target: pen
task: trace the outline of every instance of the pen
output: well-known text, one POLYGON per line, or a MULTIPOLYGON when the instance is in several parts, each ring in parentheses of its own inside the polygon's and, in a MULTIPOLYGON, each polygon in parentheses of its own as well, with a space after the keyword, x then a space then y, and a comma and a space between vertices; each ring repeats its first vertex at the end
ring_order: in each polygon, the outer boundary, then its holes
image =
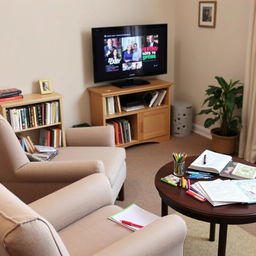
POLYGON ((168 180, 164 178, 159 179, 164 182, 173 186, 177 186, 177 184, 175 182, 168 180))
POLYGON ((203 158, 203 164, 206 164, 206 153, 203 158))
POLYGON ((198 175, 196 174, 201 175, 203 175, 208 174, 206 175, 211 175, 211 173, 207 172, 202 172, 190 171, 186 171, 187 174, 193 174, 198 175))
POLYGON ((207 180, 212 178, 212 176, 188 176, 189 179, 192 180, 190 179, 196 180, 203 179, 207 180))
POLYGON ((143 228, 144 226, 137 224, 134 223, 129 221, 123 220, 121 220, 121 223, 124 224, 135 227, 139 228, 143 228))
POLYGON ((202 202, 205 202, 206 200, 207 199, 202 196, 196 193, 191 190, 187 190, 186 193, 187 194, 193 197, 202 202))

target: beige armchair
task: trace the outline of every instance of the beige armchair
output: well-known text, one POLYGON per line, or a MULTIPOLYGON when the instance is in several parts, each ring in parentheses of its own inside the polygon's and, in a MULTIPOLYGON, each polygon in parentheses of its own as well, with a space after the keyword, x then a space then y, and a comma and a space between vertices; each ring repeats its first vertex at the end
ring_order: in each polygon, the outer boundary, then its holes
POLYGON ((149 256, 153 255, 160 256, 183 256, 183 245, 186 234, 186 226, 181 217, 174 215, 165 216, 143 228, 139 231, 133 232, 120 225, 109 220, 106 218, 122 209, 112 204, 112 193, 109 182, 105 175, 101 174, 92 174, 43 198, 31 203, 29 206, 25 204, 3 186, 0 184, 0 235, 1 239, 0 250, 0 255, 5 256, 69 256, 85 256, 89 255, 106 256, 122 255, 123 256, 149 256))
POLYGON ((0 182, 3 184, 25 202, 28 203, 44 196, 86 176, 96 173, 104 173, 108 178, 111 185, 113 200, 117 198, 119 193, 121 201, 123 198, 123 184, 126 177, 126 165, 125 161, 126 155, 124 149, 115 147, 114 142, 114 131, 112 127, 105 126, 99 127, 75 128, 66 129, 66 141, 67 147, 59 148, 59 153, 52 161, 46 162, 30 162, 25 153, 22 149, 18 140, 10 124, 0 115, 0 182))

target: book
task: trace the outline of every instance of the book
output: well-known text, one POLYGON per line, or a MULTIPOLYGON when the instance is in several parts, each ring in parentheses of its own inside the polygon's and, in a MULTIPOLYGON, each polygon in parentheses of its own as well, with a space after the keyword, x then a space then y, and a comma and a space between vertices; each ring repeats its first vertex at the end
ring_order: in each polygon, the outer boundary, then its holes
POLYGON ((197 182, 197 186, 200 187, 204 192, 206 197, 215 207, 214 202, 225 204, 230 203, 256 203, 256 179, 248 180, 222 180, 218 179, 213 181, 201 181, 197 182))
POLYGON ((140 229, 142 228, 136 227, 122 223, 122 219, 123 220, 136 224, 143 226, 145 226, 160 218, 160 217, 142 208, 135 204, 131 204, 131 205, 124 209, 109 217, 107 218, 133 231, 135 231, 140 229))
POLYGON ((8 97, 0 98, 0 102, 2 102, 14 100, 22 99, 23 97, 23 95, 18 95, 16 96, 12 96, 8 97))
POLYGON ((220 176, 233 179, 255 179, 256 177, 256 167, 236 162, 230 161, 225 168, 221 171, 220 176))
POLYGON ((148 106, 151 107, 152 107, 159 94, 159 91, 153 91, 152 93, 152 97, 148 106))
POLYGON ((3 98, 16 96, 20 95, 22 92, 22 91, 16 88, 12 88, 8 89, 4 89, 0 90, 0 98, 3 98))
POLYGON ((37 152, 42 153, 52 152, 56 152, 57 150, 56 148, 48 146, 40 145, 34 145, 37 152))
POLYGON ((141 105, 133 106, 128 107, 122 106, 122 110, 126 112, 133 111, 141 109, 144 109, 145 107, 142 103, 141 105))
POLYGON ((188 168, 203 171, 210 172, 218 174, 222 173, 221 172, 227 165, 232 159, 232 157, 228 155, 223 154, 214 152, 209 150, 205 150, 201 155, 192 162, 188 168))
POLYGON ((167 92, 167 91, 165 88, 163 91, 162 89, 158 98, 160 99, 157 99, 158 103, 157 105, 160 106, 162 103, 167 92))
POLYGON ((106 100, 107 114, 115 114, 115 109, 114 96, 109 96, 111 97, 107 97, 106 100))

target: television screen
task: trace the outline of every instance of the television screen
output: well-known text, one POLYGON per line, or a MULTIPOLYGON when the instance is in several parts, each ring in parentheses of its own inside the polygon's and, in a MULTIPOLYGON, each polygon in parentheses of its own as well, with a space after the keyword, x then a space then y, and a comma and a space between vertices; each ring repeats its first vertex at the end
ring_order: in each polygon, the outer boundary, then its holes
POLYGON ((163 74, 167 72, 167 24, 156 24, 152 25, 139 25, 115 27, 92 28, 92 41, 93 51, 94 73, 94 81, 97 82, 122 79, 127 79, 131 80, 131 78, 139 76, 145 76, 163 74))

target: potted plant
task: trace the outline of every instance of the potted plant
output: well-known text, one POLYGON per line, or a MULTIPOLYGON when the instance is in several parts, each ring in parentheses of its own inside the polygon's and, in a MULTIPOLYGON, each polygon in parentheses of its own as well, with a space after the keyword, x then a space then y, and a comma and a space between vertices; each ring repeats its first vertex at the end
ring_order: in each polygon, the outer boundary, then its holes
POLYGON ((235 81, 230 80, 228 83, 223 77, 215 77, 219 85, 209 85, 205 92, 207 97, 204 101, 202 105, 206 105, 207 107, 199 112, 198 115, 205 114, 207 115, 212 114, 204 121, 204 127, 208 128, 218 122, 220 123, 220 126, 211 130, 212 138, 212 149, 218 152, 228 154, 232 154, 234 153, 237 140, 241 126, 241 115, 237 113, 237 109, 242 109, 243 93, 243 84, 239 80, 235 81))

